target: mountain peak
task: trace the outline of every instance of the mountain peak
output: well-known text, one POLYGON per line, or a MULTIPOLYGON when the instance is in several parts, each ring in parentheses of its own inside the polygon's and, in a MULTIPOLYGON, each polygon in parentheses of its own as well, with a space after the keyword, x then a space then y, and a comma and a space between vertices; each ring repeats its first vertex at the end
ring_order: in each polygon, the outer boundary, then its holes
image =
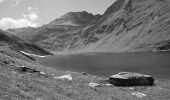
POLYGON ((84 11, 80 12, 69 12, 63 15, 59 18, 56 19, 49 24, 56 25, 63 25, 78 26, 82 26, 97 22, 100 18, 99 14, 98 16, 96 16, 91 13, 86 12, 88 11, 84 11))

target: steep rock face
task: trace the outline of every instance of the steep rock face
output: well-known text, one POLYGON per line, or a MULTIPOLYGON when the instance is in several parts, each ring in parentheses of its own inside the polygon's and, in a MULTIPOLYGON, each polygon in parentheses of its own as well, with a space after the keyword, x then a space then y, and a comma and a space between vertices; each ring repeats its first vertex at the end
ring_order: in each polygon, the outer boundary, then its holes
POLYGON ((7 48, 9 48, 18 52, 23 51, 29 53, 33 53, 39 55, 51 55, 51 53, 50 53, 47 51, 46 51, 43 49, 31 43, 25 42, 22 40, 10 34, 8 34, 8 33, 1 30, 0 31, 0 49, 7 48))
POLYGON ((97 52, 95 51, 102 52, 117 52, 138 51, 148 51, 158 49, 158 50, 169 49, 170 33, 169 35, 170 29, 170 1, 168 0, 117 0, 114 4, 107 9, 101 20, 91 27, 87 29, 83 32, 80 34, 83 34, 81 46, 79 45, 78 44, 78 49, 82 47, 82 45, 84 45, 82 51, 97 52))

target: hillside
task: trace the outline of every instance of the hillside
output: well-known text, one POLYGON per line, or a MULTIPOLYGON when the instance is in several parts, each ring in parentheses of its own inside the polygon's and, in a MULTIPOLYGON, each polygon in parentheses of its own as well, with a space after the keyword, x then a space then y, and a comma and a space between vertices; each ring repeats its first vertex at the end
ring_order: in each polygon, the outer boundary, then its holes
MULTIPOLYGON (((82 23, 87 23, 80 20, 74 21, 74 17, 69 16, 78 16, 71 13, 64 15, 60 18, 50 23, 58 26, 58 24, 62 25, 63 23, 67 22, 67 26, 70 19, 73 19, 72 25, 77 28, 65 31, 58 31, 56 27, 54 27, 55 33, 60 33, 51 35, 52 31, 47 29, 45 32, 41 32, 43 27, 38 28, 30 31, 23 31, 23 30, 19 32, 20 34, 24 33, 25 34, 34 33, 30 36, 36 38, 32 40, 39 40, 38 42, 32 41, 44 48, 54 51, 73 52, 124 52, 145 51, 166 50, 170 50, 170 27, 170 1, 168 0, 118 0, 108 8, 99 20, 95 21, 93 24, 89 24, 84 27, 77 27, 79 25, 82 23), (40 33, 36 31, 39 30, 42 35, 35 36, 35 34, 40 33), (47 36, 42 40, 41 36, 43 37, 45 34, 47 36)), ((87 13, 86 11, 81 13, 87 13)), ((90 16, 86 18, 91 18, 90 16)))
POLYGON ((139 51, 143 51, 164 50, 168 50, 170 46, 170 33, 169 35, 170 29, 170 22, 169 24, 170 18, 170 1, 168 0, 117 0, 116 2, 107 9, 103 16, 98 23, 82 32, 83 35, 80 38, 82 42, 79 46, 75 43, 73 46, 76 46, 76 49, 79 49, 83 47, 82 52, 118 52, 139 51))
POLYGON ((51 38, 56 37, 61 37, 60 41, 65 41, 63 33, 70 32, 81 29, 88 25, 92 24, 96 22, 100 19, 101 15, 94 15, 85 11, 81 12, 71 12, 67 13, 59 18, 58 18, 55 20, 46 25, 44 25, 40 27, 36 28, 30 27, 14 29, 12 29, 6 30, 10 33, 27 41, 31 42, 40 46, 47 49, 51 50, 55 50, 59 48, 59 50, 66 47, 64 43, 60 43, 56 45, 52 44, 56 41, 51 41, 51 38))
POLYGON ((68 13, 48 24, 37 28, 30 27, 17 29, 11 29, 6 31, 0 30, 0 100, 169 100, 170 96, 170 77, 165 73, 169 71, 163 72, 169 64, 167 59, 164 55, 169 56, 169 52, 160 54, 158 52, 159 58, 155 58, 156 54, 151 55, 148 53, 144 52, 144 58, 134 53, 128 53, 129 56, 123 56, 127 53, 121 53, 120 58, 113 52, 125 52, 163 50, 170 50, 170 0, 118 0, 109 7, 103 15, 93 15, 86 12, 68 13), (82 70, 78 72, 65 71, 61 71, 59 63, 52 67, 39 64, 42 62, 47 63, 59 62, 64 64, 63 68, 69 68, 74 70, 71 65, 72 62, 77 70, 80 68, 75 66, 80 63, 82 70), (132 72, 136 69, 143 70, 142 73, 147 73, 147 68, 151 70, 153 69, 159 72, 152 76, 146 75, 140 75, 136 73, 132 74, 127 79, 127 72, 123 72, 118 74, 114 73, 117 71, 123 71, 127 69, 132 72), (106 77, 102 77, 91 75, 93 73, 87 73, 87 67, 82 66, 86 64, 93 71, 101 70, 107 73, 112 74, 106 77), (49 61, 47 55, 53 55, 49 52, 46 49, 50 50, 55 53, 64 53, 64 55, 56 55, 52 56, 52 62, 49 61), (121 84, 122 82, 126 86, 118 86, 110 81, 111 75, 121 84), (160 79, 158 76, 160 70, 166 75, 165 79, 160 79), (104 55, 100 56, 95 52, 112 52, 110 53, 104 53, 107 55, 115 54, 111 56, 106 56, 104 55), (151 82, 148 87, 144 85, 149 77, 152 78, 152 84, 151 82), (76 59, 71 55, 65 53, 82 53, 77 55, 76 59), (113 72, 109 72, 106 70, 112 70, 105 63, 114 68, 113 72), (133 59, 137 59, 141 57, 140 62, 133 59), (140 85, 130 85, 134 83, 136 84, 141 83, 140 85), (158 64, 160 59, 163 64, 158 64), (148 67, 151 64, 147 62, 152 62, 151 67, 148 67), (160 66, 156 69, 155 65, 160 66), (60 60, 64 58, 68 58, 65 60, 60 60), (43 59, 41 62, 38 60, 43 59), (98 59, 99 60, 91 60, 93 59, 98 59), (81 59, 85 57, 87 59, 81 59), (92 65, 88 63, 94 63, 92 65), (122 63, 122 67, 119 63, 122 63), (140 63, 144 63, 141 66, 140 63), (132 67, 128 67, 132 64, 132 67), (97 55, 96 57, 92 55, 97 55), (101 68, 97 66, 102 66, 101 68))
POLYGON ((2 52, 8 54, 12 56, 17 56, 19 57, 21 55, 26 56, 28 58, 32 58, 28 56, 21 53, 21 51, 22 51, 33 54, 40 55, 51 55, 51 53, 31 43, 27 42, 25 42, 19 38, 12 35, 4 31, 0 30, 0 52, 2 52))
POLYGON ((48 24, 50 25, 45 25, 41 27, 35 28, 29 27, 25 28, 13 29, 8 30, 7 32, 9 32, 9 33, 14 35, 26 41, 33 43, 42 47, 48 49, 48 47, 51 47, 51 44, 44 42, 46 39, 52 38, 56 36, 60 36, 61 35, 65 32, 74 30, 82 28, 80 26, 76 26, 64 25, 52 25, 48 24))
POLYGON ((14 56, 12 57, 3 53, 0 52, 0 99, 5 100, 136 100, 140 99, 145 100, 169 100, 170 96, 169 94, 170 92, 170 81, 168 80, 160 80, 153 86, 148 86, 126 87, 119 87, 112 85, 106 85, 109 83, 107 78, 105 78, 89 75, 84 75, 81 73, 72 72, 66 71, 66 72, 55 69, 49 67, 43 66, 34 62, 27 62, 23 60, 19 59, 18 59, 14 56), (72 80, 63 79, 59 79, 55 78, 63 75, 68 75, 69 73, 72 78, 72 80), (94 87, 88 85, 92 82, 100 84, 100 86, 94 87))

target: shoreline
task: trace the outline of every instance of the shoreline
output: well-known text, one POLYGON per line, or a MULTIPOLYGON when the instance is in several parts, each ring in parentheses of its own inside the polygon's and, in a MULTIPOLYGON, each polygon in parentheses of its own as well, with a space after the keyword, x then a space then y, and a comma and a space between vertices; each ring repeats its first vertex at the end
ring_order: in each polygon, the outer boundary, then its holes
POLYGON ((90 52, 92 51, 86 52, 61 52, 63 51, 59 52, 55 52, 51 51, 51 52, 53 55, 51 56, 60 55, 68 55, 81 54, 79 55, 84 54, 124 54, 137 53, 160 53, 165 52, 166 53, 170 53, 170 50, 153 50, 151 51, 132 51, 118 52, 102 52, 104 51, 98 52, 90 52))
POLYGON ((158 80, 154 86, 148 86, 126 87, 118 87, 113 85, 109 85, 109 83, 105 80, 108 80, 108 78, 90 75, 83 75, 82 73, 66 71, 57 70, 53 68, 47 67, 34 62, 29 62, 25 61, 12 57, 8 56, 4 54, 0 53, 0 60, 1 60, 0 64, 4 66, 0 66, 1 70, 0 71, 0 80, 3 80, 3 84, 1 81, 0 87, 3 87, 3 92, 1 93, 5 93, 9 95, 2 94, 0 99, 20 99, 22 100, 30 98, 32 100, 44 100, 42 99, 49 100, 84 100, 125 100, 129 99, 130 100, 143 99, 164 100, 168 100, 170 97, 170 95, 165 95, 170 93, 170 80, 158 80), (63 75, 69 75, 73 78, 66 79, 62 79, 63 75), (28 70, 20 70, 23 68, 28 68, 28 70), (35 70, 36 71, 31 71, 31 70, 35 70))

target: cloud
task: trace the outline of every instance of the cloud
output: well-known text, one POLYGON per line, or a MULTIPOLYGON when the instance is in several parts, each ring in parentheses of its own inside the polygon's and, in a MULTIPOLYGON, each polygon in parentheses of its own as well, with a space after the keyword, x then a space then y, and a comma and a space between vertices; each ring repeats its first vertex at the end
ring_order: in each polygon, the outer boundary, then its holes
POLYGON ((29 12, 37 11, 38 9, 38 7, 34 7, 28 6, 27 9, 28 13, 29 12))
POLYGON ((31 11, 32 9, 33 8, 29 6, 28 8, 27 6, 28 11, 31 11))
POLYGON ((5 1, 6 0, 0 0, 0 4, 5 1))
POLYGON ((38 20, 38 15, 34 12, 32 12, 28 14, 23 14, 23 17, 28 19, 32 21, 34 21, 38 20))
POLYGON ((13 4, 11 5, 14 7, 15 7, 19 4, 21 0, 14 0, 13 4))
POLYGON ((28 13, 26 14, 24 14, 26 13, 22 14, 24 18, 28 19, 32 21, 37 21, 39 17, 37 14, 38 13, 37 10, 39 8, 36 7, 34 8, 30 6, 28 6, 27 9, 28 13))
POLYGON ((34 21, 38 19, 38 15, 37 14, 33 12, 34 13, 31 13, 28 15, 30 19, 34 21))
POLYGON ((0 28, 4 30, 15 28, 21 28, 30 26, 33 27, 37 27, 37 24, 35 23, 33 23, 26 19, 20 19, 16 20, 11 18, 2 18, 0 21, 0 28))

